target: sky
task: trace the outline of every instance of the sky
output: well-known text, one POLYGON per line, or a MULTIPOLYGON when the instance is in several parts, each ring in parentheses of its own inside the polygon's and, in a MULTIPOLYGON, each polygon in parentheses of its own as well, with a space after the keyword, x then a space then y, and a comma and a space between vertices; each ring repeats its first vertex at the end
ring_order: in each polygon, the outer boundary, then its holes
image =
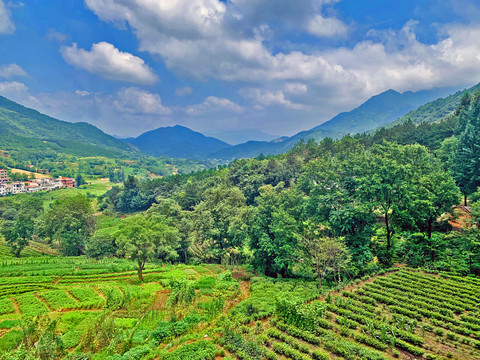
POLYGON ((315 127, 339 113, 353 109, 372 96, 387 90, 416 91, 437 88, 466 88, 480 82, 480 2, 473 0, 204 0, 0 0, 0 95, 64 121, 86 121, 113 135, 131 138, 154 128, 179 124, 234 144, 248 140, 268 140, 315 127))

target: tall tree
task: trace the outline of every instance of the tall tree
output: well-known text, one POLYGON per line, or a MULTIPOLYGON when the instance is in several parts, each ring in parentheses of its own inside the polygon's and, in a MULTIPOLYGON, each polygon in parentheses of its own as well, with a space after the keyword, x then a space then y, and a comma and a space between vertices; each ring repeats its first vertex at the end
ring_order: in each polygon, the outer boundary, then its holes
POLYGON ((254 265, 266 274, 270 276, 276 276, 280 274, 282 277, 290 276, 296 263, 298 247, 298 223, 292 214, 295 206, 301 206, 302 200, 302 196, 291 190, 284 190, 282 182, 274 188, 270 185, 260 188, 260 195, 256 200, 257 206, 250 211, 248 231, 250 240, 250 247, 254 254, 254 265))
POLYGON ((123 255, 138 263, 138 276, 140 281, 143 281, 143 272, 146 262, 154 258, 158 258, 164 261, 173 260, 178 256, 175 250, 177 238, 176 239, 177 230, 165 224, 160 216, 156 215, 146 215, 138 214, 124 219, 115 236, 119 255, 123 255))
POLYGON ((322 280, 327 273, 337 274, 346 267, 350 260, 350 256, 347 248, 343 242, 337 239, 325 235, 325 227, 319 226, 311 222, 304 223, 304 230, 302 235, 299 240, 300 247, 303 261, 307 262, 312 268, 317 278, 319 290, 322 288, 322 280))
POLYGON ((83 254, 86 240, 94 233, 95 225, 92 208, 89 199, 82 195, 77 195, 66 198, 57 200, 52 203, 50 208, 45 214, 43 222, 44 233, 51 239, 55 239, 59 242, 62 253, 68 256, 77 256, 83 254))
POLYGON ((391 252, 393 237, 400 222, 405 221, 405 211, 410 193, 414 190, 411 185, 408 175, 408 167, 402 161, 405 157, 403 153, 403 147, 390 143, 385 143, 372 147, 357 170, 360 177, 359 193, 363 201, 368 202, 376 209, 382 213, 384 219, 386 234, 386 245, 387 255, 391 252))
POLYGON ((480 93, 474 93, 471 98, 469 107, 467 111, 461 111, 459 115, 460 119, 460 127, 464 129, 460 136, 457 149, 454 156, 453 163, 454 176, 457 183, 464 196, 464 204, 467 205, 467 197, 476 191, 480 184, 480 93))
POLYGON ((199 243, 210 242, 211 246, 212 255, 215 260, 219 262, 234 249, 242 246, 245 238, 244 223, 244 215, 246 210, 244 194, 237 188, 224 185, 219 185, 207 190, 203 195, 201 202, 195 206, 192 216, 195 242, 199 243))

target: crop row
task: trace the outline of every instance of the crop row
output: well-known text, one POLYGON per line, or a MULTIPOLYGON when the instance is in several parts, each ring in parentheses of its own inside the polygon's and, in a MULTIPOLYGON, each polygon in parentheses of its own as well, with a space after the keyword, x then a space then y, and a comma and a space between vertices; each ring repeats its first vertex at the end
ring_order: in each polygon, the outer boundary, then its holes
MULTIPOLYGON (((420 320, 424 317, 429 318, 432 323, 437 326, 441 326, 449 328, 458 333, 465 335, 473 335, 479 339, 480 333, 474 333, 478 327, 478 325, 460 321, 449 317, 407 304, 408 303, 401 303, 401 306, 396 306, 394 305, 390 306, 390 311, 394 313, 405 315, 411 318, 415 318, 420 320)), ((376 299, 381 302, 388 304, 399 303, 393 296, 387 296, 381 295, 372 291, 365 291, 365 295, 376 299)), ((415 301, 411 301, 412 304, 415 301)))
POLYGON ((334 305, 329 305, 328 310, 333 312, 346 318, 350 320, 361 324, 365 326, 362 329, 374 337, 377 337, 377 330, 382 331, 391 335, 396 339, 397 338, 407 341, 415 345, 424 344, 424 339, 412 333, 402 330, 390 325, 383 321, 376 320, 374 315, 369 316, 365 315, 362 315, 350 310, 340 308, 334 305))
POLYGON ((421 277, 412 276, 412 275, 406 272, 399 272, 390 277, 391 280, 409 281, 412 286, 433 289, 452 296, 459 297, 463 299, 468 299, 474 303, 480 302, 480 297, 478 297, 478 288, 472 289, 474 288, 465 289, 461 287, 456 284, 448 283, 441 283, 437 281, 430 279, 425 279, 421 277))
POLYGON ((386 280, 382 280, 376 279, 374 283, 388 288, 392 288, 406 292, 409 292, 421 297, 428 299, 434 300, 445 303, 445 308, 449 304, 453 305, 464 310, 469 310, 475 308, 476 304, 468 301, 457 300, 457 299, 451 296, 445 296, 442 292, 438 292, 433 290, 425 290, 400 283, 395 281, 386 280))
POLYGON ((453 317, 453 313, 451 312, 460 313, 464 311, 464 310, 454 305, 450 305, 446 303, 433 299, 428 298, 416 294, 412 291, 398 289, 389 287, 385 285, 378 283, 372 284, 365 284, 364 289, 380 292, 379 293, 384 295, 386 290, 390 294, 403 298, 407 298, 409 303, 413 299, 415 299, 415 305, 433 311, 437 311, 443 315, 453 317))

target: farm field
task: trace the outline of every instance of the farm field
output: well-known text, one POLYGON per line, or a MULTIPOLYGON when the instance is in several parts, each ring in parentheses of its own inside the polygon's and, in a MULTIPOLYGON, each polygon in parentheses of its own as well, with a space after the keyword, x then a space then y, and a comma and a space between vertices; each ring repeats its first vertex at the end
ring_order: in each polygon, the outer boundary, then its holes
POLYGON ((91 354, 84 359, 186 359, 190 360, 223 359, 292 359, 296 360, 351 359, 480 359, 480 279, 454 276, 446 273, 432 274, 406 269, 392 271, 360 280, 335 291, 319 293, 315 281, 255 277, 240 267, 229 271, 218 265, 189 266, 185 265, 165 266, 151 264, 144 270, 145 283, 139 283, 135 264, 126 260, 108 259, 97 261, 80 258, 55 258, 4 259, 0 264, 0 351, 7 354, 26 340, 23 334, 27 321, 55 321, 55 333, 62 342, 64 349, 61 358, 69 358, 70 354, 91 354))
POLYGON ((130 348, 152 340, 156 347, 165 334, 165 328, 154 339, 152 333, 161 324, 177 324, 176 334, 183 334, 200 325, 204 327, 226 308, 239 301, 243 293, 239 283, 231 277, 231 273, 216 265, 194 266, 172 266, 148 265, 144 273, 144 283, 139 285, 135 263, 125 260, 110 260, 94 261, 81 258, 30 258, 18 260, 3 260, 0 265, 0 352, 14 350, 22 341, 25 321, 40 321, 44 317, 56 321, 56 333, 62 341, 66 354, 77 350, 83 352, 96 352, 95 358, 104 359, 107 355, 102 348, 108 343, 98 343, 92 350, 89 336, 94 336, 93 330, 97 326, 108 326, 116 335, 129 336, 130 348), (174 321, 172 316, 183 320, 174 321))
POLYGON ((306 304, 296 301, 280 301, 277 306, 276 315, 251 327, 238 332, 229 331, 223 339, 224 346, 237 354, 241 359, 282 358, 303 360, 344 359, 369 359, 373 360, 394 359, 480 359, 480 319, 479 315, 480 279, 458 277, 445 274, 436 275, 406 270, 399 270, 349 286, 342 291, 329 293, 318 300, 306 304))
POLYGON ((92 198, 93 203, 92 205, 95 210, 96 208, 97 198, 102 195, 106 193, 114 184, 108 181, 108 179, 103 178, 101 179, 96 179, 88 180, 87 183, 77 188, 73 188, 69 189, 65 188, 49 192, 44 192, 40 193, 42 198, 44 201, 44 208, 48 209, 51 203, 56 200, 60 200, 79 194, 92 198))

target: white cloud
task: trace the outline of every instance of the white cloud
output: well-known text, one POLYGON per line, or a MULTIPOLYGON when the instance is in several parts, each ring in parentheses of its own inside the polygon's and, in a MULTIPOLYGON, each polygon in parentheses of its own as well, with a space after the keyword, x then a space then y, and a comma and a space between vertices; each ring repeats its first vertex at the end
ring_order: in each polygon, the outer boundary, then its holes
POLYGON ((335 37, 337 36, 342 37, 346 35, 348 31, 348 27, 344 23, 337 19, 332 17, 325 17, 320 14, 316 14, 310 21, 307 28, 310 33, 318 37, 335 37))
POLYGON ((0 66, 0 77, 7 79, 13 78, 16 77, 22 77, 27 76, 27 74, 24 69, 19 66, 20 65, 14 64, 13 63, 8 65, 0 66))
POLYGON ((168 108, 162 105, 161 97, 157 94, 150 93, 135 87, 130 87, 128 88, 122 88, 117 95, 117 100, 114 101, 115 106, 119 111, 134 114, 165 115, 169 115, 173 112, 168 108))
POLYGON ((9 34, 14 32, 15 30, 15 26, 12 20, 11 19, 11 15, 10 11, 2 0, 0 0, 0 34, 9 34))
POLYGON ((28 92, 28 88, 25 84, 18 82, 12 81, 14 82, 0 82, 0 92, 3 96, 7 97, 12 94, 24 94, 28 92))
POLYGON ((61 48, 62 55, 66 62, 78 68, 80 68, 108 79, 143 84, 152 84, 158 81, 158 78, 151 69, 142 59, 127 52, 121 52, 111 44, 106 42, 94 43, 90 50, 79 49, 76 43, 71 46, 66 46, 61 48))
POLYGON ((214 96, 210 96, 205 99, 203 103, 195 105, 190 105, 185 108, 185 112, 189 115, 198 115, 203 114, 208 112, 221 111, 226 111, 236 113, 241 113, 245 110, 241 106, 234 102, 226 98, 219 98, 214 96))
POLYGON ((75 94, 83 97, 92 95, 94 93, 88 92, 90 91, 81 90, 77 90, 76 89, 75 94))
POLYGON ((308 89, 307 85, 306 85, 302 83, 286 83, 284 87, 284 91, 287 93, 293 94, 296 95, 306 94, 308 89))
POLYGON ((180 96, 186 96, 192 94, 192 88, 188 86, 184 86, 184 87, 177 88, 175 91, 175 95, 180 96))
POLYGON ((252 89, 243 89, 239 91, 240 95, 248 99, 254 100, 257 106, 256 109, 261 110, 267 106, 278 106, 283 107, 288 109, 299 110, 304 110, 308 107, 302 104, 295 103, 286 98, 284 93, 282 90, 270 91, 263 90, 256 88, 252 89))
POLYGON ((46 34, 46 38, 49 40, 58 42, 62 43, 68 41, 70 38, 70 36, 66 34, 59 32, 56 30, 52 28, 49 28, 46 34))
POLYGON ((33 96, 29 94, 29 88, 24 84, 20 82, 14 81, 6 81, 4 82, 0 82, 0 95, 5 97, 13 101, 19 102, 26 101, 30 103, 33 106, 37 105, 37 99, 33 96))

